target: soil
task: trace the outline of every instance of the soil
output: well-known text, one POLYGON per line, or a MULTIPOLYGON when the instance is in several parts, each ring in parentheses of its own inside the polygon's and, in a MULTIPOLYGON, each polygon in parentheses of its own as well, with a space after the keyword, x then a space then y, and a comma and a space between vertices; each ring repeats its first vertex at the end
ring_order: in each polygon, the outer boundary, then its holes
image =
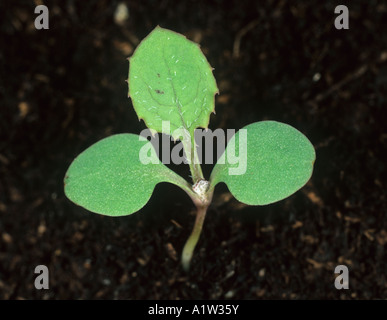
MULTIPOLYGON (((50 12, 49 30, 36 30, 34 8, 43 1, 1 1, 0 10, 0 299, 379 299, 387 297, 387 230, 386 171, 387 137, 386 127, 387 79, 387 5, 379 1, 324 2, 310 1, 128 1, 129 19, 119 23, 113 18, 119 1, 44 1, 50 12), (128 217, 111 218, 91 213, 72 203, 64 196, 63 185, 64 174, 74 157, 93 143, 109 135, 125 132, 138 133, 145 128, 143 122, 139 122, 127 94, 128 58, 139 42, 157 25, 176 31, 199 43, 214 71, 220 92, 216 99, 216 115, 211 116, 210 128, 238 129, 252 122, 270 119, 290 124, 305 134, 315 146, 317 157, 312 178, 304 188, 289 198, 269 206, 249 207, 235 200, 224 185, 218 186, 188 274, 183 271, 179 261, 182 248, 193 227, 194 208, 190 199, 173 185, 161 184, 157 186, 148 204, 138 212, 128 217), (349 30, 336 30, 334 8, 340 4, 347 4, 349 11, 349 30), (334 285, 336 265, 346 265, 349 270, 349 290, 337 290, 334 285), (36 265, 46 265, 50 273, 49 290, 35 290, 36 265)), ((188 179, 188 168, 177 167, 176 171, 188 179)), ((208 178, 212 166, 208 165, 203 169, 208 178)))

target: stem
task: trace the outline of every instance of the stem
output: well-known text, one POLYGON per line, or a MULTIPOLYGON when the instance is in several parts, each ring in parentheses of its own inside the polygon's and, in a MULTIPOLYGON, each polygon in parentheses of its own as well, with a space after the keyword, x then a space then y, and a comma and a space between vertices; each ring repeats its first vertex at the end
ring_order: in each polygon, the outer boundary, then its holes
POLYGON ((195 223, 194 228, 184 247, 182 255, 182 264, 185 271, 188 272, 193 252, 198 241, 200 236, 208 205, 206 206, 197 206, 197 214, 195 223))
POLYGON ((193 184, 197 183, 199 181, 204 179, 198 156, 197 151, 196 145, 194 137, 194 133, 190 133, 189 138, 187 136, 183 137, 182 144, 183 142, 183 147, 185 151, 189 158, 189 166, 193 182, 193 184))
POLYGON ((199 180, 203 180, 204 179, 200 164, 191 162, 190 165, 191 176, 192 175, 193 184, 197 183, 199 180))
POLYGON ((198 156, 197 152, 197 148, 196 143, 194 137, 194 132, 192 135, 191 142, 192 150, 191 161, 193 164, 193 178, 194 184, 198 182, 200 180, 204 179, 201 167, 198 156))
POLYGON ((189 165, 192 177, 193 184, 196 188, 191 187, 189 191, 185 190, 189 194, 197 209, 197 213, 194 228, 183 249, 182 258, 182 265, 184 270, 188 272, 193 253, 200 236, 207 210, 207 209, 211 202, 213 191, 208 192, 208 190, 201 190, 200 185, 196 185, 202 183, 208 183, 204 179, 197 152, 197 148, 194 137, 194 131, 190 135, 190 139, 183 139, 182 142, 187 155, 189 155, 189 165))

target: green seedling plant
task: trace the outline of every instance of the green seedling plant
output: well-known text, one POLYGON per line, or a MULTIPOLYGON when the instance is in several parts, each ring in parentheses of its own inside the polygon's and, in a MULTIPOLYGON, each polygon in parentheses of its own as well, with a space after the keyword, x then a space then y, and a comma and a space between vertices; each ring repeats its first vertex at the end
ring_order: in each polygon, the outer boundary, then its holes
POLYGON ((184 269, 188 271, 192 255, 200 235, 207 210, 212 200, 215 186, 221 182, 225 183, 234 197, 241 202, 250 205, 267 205, 281 200, 291 195, 304 186, 311 176, 315 159, 315 152, 311 143, 301 132, 286 124, 274 121, 263 121, 250 124, 237 132, 230 140, 224 152, 215 165, 208 181, 203 177, 194 136, 195 128, 208 128, 210 115, 215 109, 215 94, 219 93, 211 67, 197 44, 188 40, 182 35, 157 26, 139 45, 130 59, 128 80, 129 94, 138 117, 143 120, 152 133, 165 133, 182 142, 185 156, 191 172, 192 184, 171 170, 161 162, 151 142, 139 135, 131 134, 116 134, 101 140, 83 151, 71 164, 64 178, 66 196, 75 203, 95 213, 114 217, 129 215, 141 209, 148 202, 156 185, 162 182, 169 182, 183 189, 192 200, 196 208, 196 218, 193 230, 183 249, 182 264, 184 269), (230 154, 240 155, 242 152, 245 156, 244 170, 238 173, 237 163, 228 160, 230 154), (142 161, 140 154, 147 149, 147 162, 142 161), (168 121, 167 133, 162 121, 168 121))

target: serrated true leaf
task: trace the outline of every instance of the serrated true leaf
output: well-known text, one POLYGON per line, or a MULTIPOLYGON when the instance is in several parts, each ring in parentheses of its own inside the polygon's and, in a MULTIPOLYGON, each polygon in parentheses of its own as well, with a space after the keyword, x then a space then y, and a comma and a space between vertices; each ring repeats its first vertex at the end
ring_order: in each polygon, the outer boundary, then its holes
POLYGON ((182 35, 166 29, 156 27, 139 45, 130 59, 129 76, 129 95, 132 99, 134 108, 139 118, 144 120, 148 128, 152 129, 158 132, 162 132, 162 121, 170 121, 169 132, 163 132, 171 135, 176 139, 180 137, 173 132, 177 129, 186 129, 191 135, 197 127, 207 128, 210 114, 214 111, 214 96, 218 91, 215 79, 212 73, 212 69, 197 44, 188 40, 182 35))
POLYGON ((312 144, 302 133, 289 125, 273 121, 264 121, 251 124, 243 128, 247 133, 247 143, 241 142, 239 137, 243 135, 238 131, 230 141, 225 152, 219 159, 211 175, 211 189, 219 182, 226 183, 230 191, 237 200, 250 205, 264 205, 276 202, 289 196, 298 190, 310 179, 315 159, 315 152, 312 144), (243 154, 247 154, 245 169, 242 163, 229 164, 227 160, 229 149, 235 142, 235 154, 243 163, 243 154), (239 171, 243 174, 230 174, 230 170, 239 171))
POLYGON ((133 134, 117 134, 99 141, 84 151, 72 162, 65 176, 65 195, 75 203, 93 212, 110 216, 121 216, 130 214, 139 210, 147 203, 157 183, 162 182, 169 182, 180 186, 184 184, 184 180, 160 162, 150 142, 144 138, 133 134), (143 164, 140 160, 141 150, 147 154, 147 164, 143 164))

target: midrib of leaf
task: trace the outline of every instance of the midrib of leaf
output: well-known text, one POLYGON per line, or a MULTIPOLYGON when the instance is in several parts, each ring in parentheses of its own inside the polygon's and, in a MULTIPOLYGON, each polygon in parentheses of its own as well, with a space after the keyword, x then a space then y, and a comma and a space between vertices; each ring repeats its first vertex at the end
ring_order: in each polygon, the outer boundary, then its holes
MULTIPOLYGON (((177 96, 176 90, 174 84, 172 75, 171 70, 165 57, 165 50, 164 47, 162 53, 164 63, 168 71, 168 78, 171 84, 175 106, 177 110, 183 127, 190 135, 191 147, 188 147, 187 141, 182 140, 186 154, 190 159, 190 166, 193 166, 194 162, 195 162, 196 150, 194 138, 194 131, 195 127, 193 126, 200 117, 204 110, 203 106, 200 109, 200 111, 194 121, 192 121, 191 125, 188 127, 184 118, 184 115, 181 108, 182 106, 177 96), (193 130, 191 131, 191 127, 193 130)), ((146 86, 149 93, 150 98, 157 104, 163 106, 173 106, 173 104, 168 104, 162 103, 155 99, 153 95, 153 90, 147 82, 140 75, 140 78, 146 86)), ((202 80, 202 76, 199 71, 200 78, 197 84, 195 96, 186 104, 188 105, 194 101, 198 96, 200 84, 202 80)), ((163 119, 156 107, 152 112, 156 114, 160 119, 163 119)), ((177 128, 181 128, 181 125, 178 125, 170 121, 170 123, 177 128)), ((153 124, 148 122, 147 125, 151 125, 153 124)), ((201 176, 201 169, 200 174, 201 176)))
MULTIPOLYGON (((188 130, 185 123, 181 108, 180 102, 178 99, 172 77, 170 68, 165 57, 165 50, 163 46, 163 52, 162 57, 163 55, 163 61, 167 68, 168 72, 168 78, 172 80, 170 80, 173 92, 175 103, 176 106, 181 120, 184 128, 186 130, 188 130)), ((174 125, 177 127, 180 127, 178 126, 174 125)), ((200 81, 199 82, 200 84, 200 81)))
MULTIPOLYGON (((177 95, 172 76, 170 67, 165 56, 165 48, 163 47, 162 55, 164 64, 165 64, 168 71, 168 78, 171 83, 175 104, 181 120, 183 128, 189 132, 190 136, 191 148, 189 148, 186 141, 182 140, 186 154, 190 159, 190 166, 193 166, 195 161, 196 148, 194 138, 194 131, 195 127, 194 126, 192 132, 189 130, 200 117, 200 116, 203 111, 203 107, 200 108, 200 112, 196 119, 191 123, 190 127, 187 127, 182 110, 182 107, 177 95)), ((198 91, 202 80, 202 76, 200 72, 198 72, 199 76, 199 81, 197 82, 196 91, 195 95, 191 101, 186 104, 188 105, 196 99, 198 95, 198 91)), ((175 123, 174 125, 179 128, 175 123)), ((153 99, 153 95, 151 95, 153 99)), ((200 172, 201 175, 201 169, 200 172)))
MULTIPOLYGON (((192 129, 197 120, 200 118, 205 108, 200 107, 200 111, 190 125, 188 126, 184 116, 184 112, 183 112, 181 103, 177 95, 174 83, 173 76, 171 72, 171 69, 165 56, 165 52, 163 47, 163 52, 162 54, 164 63, 167 69, 168 73, 168 78, 171 84, 172 92, 173 92, 174 104, 167 104, 159 102, 153 95, 153 90, 147 82, 140 75, 140 78, 146 86, 148 90, 150 98, 158 105, 163 106, 170 107, 174 105, 176 108, 179 115, 181 121, 181 125, 177 125, 176 123, 172 122, 170 123, 177 128, 181 128, 182 127, 186 130, 192 135, 193 134, 192 129)), ((195 95, 191 100, 185 104, 188 105, 195 101, 196 98, 197 100, 199 88, 202 81, 202 76, 200 72, 198 72, 199 76, 199 81, 197 82, 195 95)), ((152 111, 148 110, 148 112, 152 112, 158 116, 159 118, 164 120, 157 108, 156 106, 152 111)), ((148 122, 148 126, 153 124, 148 122)))

